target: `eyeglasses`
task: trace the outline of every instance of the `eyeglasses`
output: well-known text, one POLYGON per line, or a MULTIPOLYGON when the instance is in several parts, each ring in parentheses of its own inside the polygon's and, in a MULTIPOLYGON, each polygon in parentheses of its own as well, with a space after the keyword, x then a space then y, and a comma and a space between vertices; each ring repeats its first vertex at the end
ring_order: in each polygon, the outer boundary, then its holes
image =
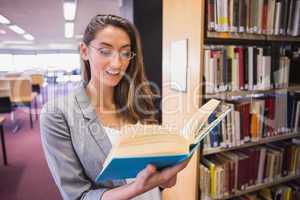
POLYGON ((100 55, 101 56, 106 59, 110 59, 110 60, 114 58, 118 54, 121 60, 128 61, 132 59, 137 54, 129 50, 125 50, 117 51, 110 48, 97 48, 91 45, 88 45, 91 47, 97 50, 100 55))

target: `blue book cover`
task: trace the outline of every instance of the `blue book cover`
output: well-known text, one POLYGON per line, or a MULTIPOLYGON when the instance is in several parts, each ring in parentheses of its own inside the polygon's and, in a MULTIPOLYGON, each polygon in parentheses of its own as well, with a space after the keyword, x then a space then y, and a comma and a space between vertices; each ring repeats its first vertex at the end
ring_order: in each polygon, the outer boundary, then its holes
MULTIPOLYGON (((139 144, 141 141, 141 136, 137 141, 139 146, 133 147, 140 150, 136 151, 131 154, 124 153, 124 146, 122 151, 123 148, 116 146, 116 150, 112 150, 110 154, 104 164, 102 171, 97 176, 95 181, 98 182, 109 180, 117 180, 131 178, 135 178, 139 172, 145 168, 149 164, 153 164, 159 171, 170 166, 173 166, 187 159, 192 156, 195 151, 200 145, 201 141, 211 132, 213 128, 217 126, 220 122, 230 111, 230 109, 225 110, 215 120, 208 124, 209 123, 204 124, 204 123, 198 121, 197 124, 201 123, 201 130, 198 130, 200 126, 195 126, 199 132, 193 140, 193 142, 191 142, 186 139, 181 135, 178 135, 170 137, 170 143, 163 144, 162 141, 169 141, 169 135, 164 136, 164 139, 159 139, 156 135, 152 138, 152 136, 146 134, 147 139, 151 138, 151 143, 143 144, 145 143, 139 144), (155 142, 153 143, 155 137, 158 139, 159 143, 157 147, 166 150, 165 153, 160 153, 160 151, 154 155, 150 154, 153 148, 150 144, 156 144, 155 142), (173 149, 168 147, 173 147, 182 146, 179 148, 175 148, 177 153, 172 152, 173 149), (182 152, 183 153, 178 153, 178 149, 182 152), (148 149, 144 147, 148 145, 148 149), (178 143, 179 140, 182 143, 178 143), (148 151, 148 154, 144 153, 148 151), (144 148, 146 150, 141 150, 144 148), (119 152, 118 149, 121 149, 119 152), (174 140, 178 138, 178 140, 174 140)), ((135 139, 135 137, 127 137, 121 144, 127 145, 127 147, 131 147, 130 142, 132 138, 135 139)), ((205 117, 200 116, 201 120, 205 120, 207 122, 208 117, 213 112, 209 112, 207 117, 207 110, 202 109, 202 113, 204 113, 205 117)), ((135 134, 134 131, 141 131, 136 128, 131 130, 130 129, 130 133, 135 134)), ((188 126, 193 128, 193 124, 188 126)), ((147 127, 143 125, 139 128, 147 127)), ((153 127, 156 125, 149 125, 153 127)), ((191 129, 186 129, 189 131, 191 129)), ((136 142, 132 144, 136 144, 136 142)))
POLYGON ((162 156, 164 155, 157 156, 153 156, 133 157, 120 157, 116 157, 110 162, 109 167, 104 170, 103 173, 99 174, 96 179, 96 183, 104 180, 116 180, 130 178, 135 178, 140 171, 142 170, 149 164, 156 166, 157 170, 161 170, 168 167, 176 165, 190 157, 193 153, 196 148, 196 146, 194 146, 193 151, 192 149, 190 153, 187 154, 171 155, 162 156))
MULTIPOLYGON (((220 144, 219 138, 219 134, 220 128, 218 124, 215 128, 213 128, 210 134, 211 147, 218 147, 220 144)), ((217 117, 215 112, 211 114, 208 119, 208 123, 210 123, 214 121, 217 117)))

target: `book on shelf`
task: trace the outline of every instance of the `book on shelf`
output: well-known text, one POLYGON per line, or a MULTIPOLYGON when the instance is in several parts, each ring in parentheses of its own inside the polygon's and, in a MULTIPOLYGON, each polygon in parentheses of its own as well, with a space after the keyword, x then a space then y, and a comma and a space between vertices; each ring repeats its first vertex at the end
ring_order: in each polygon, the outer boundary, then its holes
POLYGON ((204 139, 204 150, 207 151, 212 150, 217 147, 228 148, 237 147, 247 143, 255 142, 259 142, 264 139, 272 138, 274 136, 283 136, 300 131, 300 91, 290 92, 275 92, 258 98, 233 100, 224 102, 231 108, 232 112, 226 116, 220 124, 212 130, 212 134, 204 139))
MULTIPOLYGON (((205 94, 211 94, 229 91, 262 91, 277 88, 285 88, 289 86, 290 76, 296 76, 290 73, 300 70, 297 69, 297 63, 294 58, 291 63, 291 54, 294 52, 288 47, 272 48, 269 46, 265 47, 249 46, 220 46, 222 45, 215 46, 211 46, 206 46, 204 55, 205 85, 205 94)), ((294 81, 296 78, 292 77, 294 81)))
POLYGON ((273 35, 278 35, 299 36, 300 12, 300 0, 206 0, 206 10, 207 15, 206 22, 208 31, 220 32, 249 33, 273 35))
POLYGON ((217 100, 212 99, 202 106, 189 120, 181 130, 177 130, 171 127, 156 125, 143 125, 141 124, 124 126, 121 130, 121 135, 116 145, 113 147, 103 165, 103 169, 99 174, 96 179, 97 182, 105 180, 112 180, 130 178, 135 178, 138 173, 145 168, 148 164, 152 164, 156 166, 158 170, 177 164, 189 158, 197 148, 205 137, 209 134, 214 127, 218 125, 221 121, 230 111, 229 107, 217 100), (213 114, 215 117, 213 120, 208 122, 208 118, 213 114))
POLYGON ((292 55, 291 64, 290 73, 290 77, 289 77, 291 85, 292 84, 300 84, 299 73, 300 75, 300 67, 299 69, 300 63, 300 49, 299 47, 298 51, 294 51, 292 55))
POLYGON ((213 198, 221 198, 225 196, 237 194, 238 192, 242 192, 257 186, 264 184, 271 183, 286 177, 295 177, 300 175, 300 145, 289 140, 290 141, 282 141, 240 150, 220 153, 215 155, 204 156, 201 160, 199 170, 200 168, 200 183, 210 183, 200 185, 201 192, 213 198))

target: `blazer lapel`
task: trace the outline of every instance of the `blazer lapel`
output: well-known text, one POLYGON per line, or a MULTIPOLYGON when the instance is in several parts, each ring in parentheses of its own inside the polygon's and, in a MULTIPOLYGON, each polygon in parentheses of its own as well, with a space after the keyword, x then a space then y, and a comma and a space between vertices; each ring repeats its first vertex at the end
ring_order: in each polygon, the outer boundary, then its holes
POLYGON ((93 137, 106 156, 108 155, 112 146, 110 141, 98 118, 97 117, 94 107, 91 105, 90 100, 85 91, 85 88, 83 83, 82 83, 75 93, 75 97, 77 102, 79 106, 80 111, 83 116, 87 121, 87 126, 90 133, 93 137))
MULTIPOLYGON (((75 97, 77 102, 79 106, 80 112, 83 116, 83 117, 86 121, 89 132, 96 142, 99 147, 103 151, 105 158, 107 157, 112 147, 112 145, 104 129, 101 124, 99 119, 97 117, 94 107, 91 105, 90 100, 85 91, 85 87, 83 82, 78 88, 75 93, 75 97)), ((115 180, 111 181, 108 181, 104 184, 109 185, 112 187, 120 186, 126 183, 126 181, 124 180, 115 180)))

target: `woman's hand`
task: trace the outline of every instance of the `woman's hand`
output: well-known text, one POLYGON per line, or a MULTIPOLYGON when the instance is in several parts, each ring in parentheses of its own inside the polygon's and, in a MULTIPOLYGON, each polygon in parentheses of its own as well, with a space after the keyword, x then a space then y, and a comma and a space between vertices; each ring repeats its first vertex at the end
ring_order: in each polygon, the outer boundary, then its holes
POLYGON ((141 194, 154 188, 155 187, 159 186, 163 188, 168 188, 172 187, 176 184, 177 174, 180 171, 186 167, 189 161, 189 159, 188 159, 179 164, 175 165, 176 166, 169 167, 161 171, 160 172, 156 170, 155 166, 151 165, 149 165, 137 175, 136 179, 133 184, 133 188, 134 187, 137 194, 141 194))
POLYGON ((131 199, 137 196, 158 186, 165 188, 173 187, 176 183, 177 173, 186 167, 189 161, 189 158, 181 163, 172 167, 167 168, 159 172, 153 165, 149 165, 143 170, 138 174, 134 182, 118 187, 109 190, 104 193, 101 199, 104 200, 126 200, 131 199))

